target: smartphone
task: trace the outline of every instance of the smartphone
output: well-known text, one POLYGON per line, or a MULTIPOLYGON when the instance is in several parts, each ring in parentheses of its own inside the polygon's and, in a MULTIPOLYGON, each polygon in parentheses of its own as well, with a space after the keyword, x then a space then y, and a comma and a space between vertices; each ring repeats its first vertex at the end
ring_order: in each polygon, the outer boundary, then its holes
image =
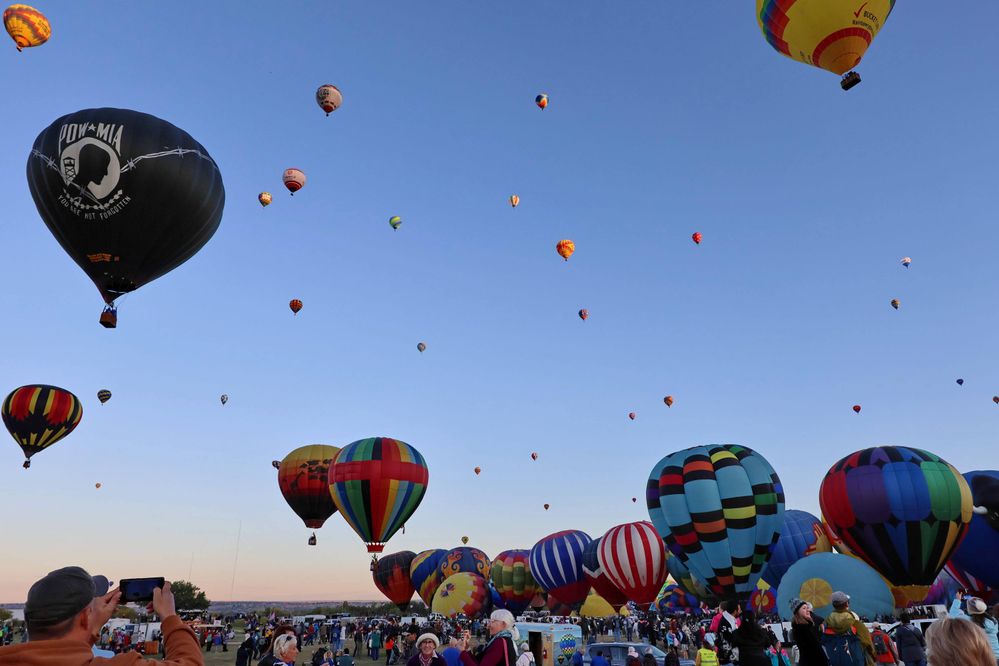
POLYGON ((150 602, 153 598, 153 590, 156 588, 162 588, 165 583, 164 577, 153 577, 147 578, 123 579, 119 581, 119 585, 121 592, 121 603, 136 602, 150 602))

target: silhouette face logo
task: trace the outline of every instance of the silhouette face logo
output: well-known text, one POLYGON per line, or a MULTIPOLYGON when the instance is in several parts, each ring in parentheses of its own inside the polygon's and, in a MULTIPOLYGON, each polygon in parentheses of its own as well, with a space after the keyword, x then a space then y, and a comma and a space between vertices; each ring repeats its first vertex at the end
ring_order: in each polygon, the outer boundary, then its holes
POLYGON ((60 161, 63 180, 72 195, 80 196, 93 202, 100 202, 112 195, 119 182, 121 169, 118 155, 111 146, 99 139, 92 137, 86 137, 66 146, 61 153, 60 161))

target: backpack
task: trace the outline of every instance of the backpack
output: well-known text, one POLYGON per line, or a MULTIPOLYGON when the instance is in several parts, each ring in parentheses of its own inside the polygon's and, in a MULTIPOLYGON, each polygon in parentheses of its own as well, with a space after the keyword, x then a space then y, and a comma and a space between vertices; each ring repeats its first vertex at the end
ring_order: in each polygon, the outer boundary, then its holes
POLYGON ((872 634, 872 640, 876 655, 887 655, 891 652, 882 632, 879 631, 872 634))
POLYGON ((311 666, 321 666, 324 660, 325 656, 326 648, 321 647, 315 651, 311 659, 311 666))
POLYGON ((830 666, 865 666, 866 660, 861 642, 855 633, 852 631, 844 634, 822 633, 821 642, 829 661, 830 666))

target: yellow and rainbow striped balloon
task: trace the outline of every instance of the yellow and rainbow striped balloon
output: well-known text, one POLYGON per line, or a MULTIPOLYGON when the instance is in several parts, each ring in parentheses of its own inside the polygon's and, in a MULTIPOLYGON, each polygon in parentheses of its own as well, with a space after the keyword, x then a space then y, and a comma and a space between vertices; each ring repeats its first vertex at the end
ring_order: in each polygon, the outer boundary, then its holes
POLYGON ((38 46, 46 42, 51 37, 51 26, 47 18, 40 12, 31 6, 20 4, 14 4, 5 9, 3 15, 3 23, 8 33, 15 42, 18 52, 25 48, 38 46))

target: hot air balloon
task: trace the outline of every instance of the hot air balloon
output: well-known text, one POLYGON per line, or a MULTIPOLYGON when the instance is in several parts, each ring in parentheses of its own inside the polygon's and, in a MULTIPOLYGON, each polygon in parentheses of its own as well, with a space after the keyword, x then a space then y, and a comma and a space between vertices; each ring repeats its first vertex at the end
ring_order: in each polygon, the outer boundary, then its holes
POLYGON ((15 441, 21 448, 25 456, 24 469, 30 468, 30 457, 56 443, 71 433, 77 426, 82 418, 82 405, 77 397, 69 391, 54 386, 35 384, 20 387, 11 392, 4 401, 0 413, 4 424, 15 441))
POLYGON ((786 510, 779 538, 763 571, 762 580, 774 588, 778 587, 781 579, 789 567, 802 558, 820 552, 832 552, 832 547, 821 520, 807 512, 798 510, 786 510))
POLYGON ((860 413, 862 408, 861 405, 857 404, 852 407, 852 410, 856 413, 860 413))
POLYGON ((674 403, 674 398, 670 395, 666 395, 663 400, 667 407, 671 407, 674 403))
POLYGON ((432 603, 435 592, 444 578, 441 567, 448 551, 441 549, 433 549, 420 552, 414 559, 410 566, 410 575, 412 584, 421 598, 429 607, 432 603))
POLYGON ((544 510, 549 510, 550 506, 550 504, 546 503, 543 506, 544 510))
POLYGON ((532 452, 531 455, 532 460, 535 460, 535 462, 538 458, 538 453, 536 452, 532 452))
POLYGON ((899 309, 900 305, 900 301, 897 299, 892 299, 890 303, 891 307, 892 307, 897 310, 899 309))
POLYGON ((992 588, 999 588, 999 560, 996 556, 999 552, 999 471, 991 470, 970 471, 963 475, 971 490, 974 512, 967 534, 950 559, 950 563, 956 569, 967 573, 992 588))
POLYGON ((628 602, 628 597, 615 584, 608 576, 599 559, 599 552, 602 537, 588 543, 583 551, 583 571, 593 590, 604 599, 617 611, 628 602))
POLYGON ((629 412, 628 417, 631 420, 635 420, 636 416, 636 413, 634 412, 629 412))
POLYGON ((543 93, 537 95, 535 100, 536 104, 539 108, 543 110, 547 107, 548 103, 548 95, 543 93))
POLYGON ((509 201, 510 205, 514 208, 518 206, 520 201, 520 197, 515 194, 510 196, 509 201))
POLYGON ((306 179, 304 172, 296 168, 288 168, 283 172, 282 179, 283 183, 290 193, 292 195, 306 185, 306 179))
POLYGON ((465 536, 462 536, 460 540, 461 540, 462 543, 467 545, 468 541, 469 541, 469 537, 465 536))
POLYGON ((481 467, 478 467, 478 466, 474 468, 474 472, 477 476, 478 475, 481 473, 481 467))
POLYGON ((410 576, 410 566, 417 555, 411 551, 401 551, 383 557, 378 560, 372 573, 374 584, 389 600, 399 608, 400 612, 405 612, 415 591, 410 576))
POLYGON ((862 561, 851 556, 832 553, 821 553, 801 559, 790 567, 783 577, 777 592, 777 610, 783 619, 791 620, 790 599, 797 598, 812 604, 815 613, 827 618, 831 610, 831 594, 835 591, 847 591, 850 596, 850 609, 861 616, 872 617, 894 614, 895 602, 888 586, 878 573, 862 561))
POLYGON ((297 299, 292 299, 289 303, 289 307, 295 316, 303 308, 303 304, 301 300, 297 299))
POLYGON ((948 463, 934 454, 918 449, 899 446, 881 446, 855 452, 841 459, 827 473, 820 487, 819 501, 827 526, 855 556, 866 562, 913 601, 921 601, 932 583, 963 538, 971 521, 973 506, 971 492, 965 479, 948 463))
POLYGON ((632 497, 632 501, 633 503, 637 503, 637 497, 632 497))
POLYGON ((516 616, 522 614, 528 607, 531 601, 540 589, 531 573, 529 565, 529 550, 516 549, 501 552, 491 563, 490 576, 492 584, 504 607, 516 616))
POLYGON ((51 35, 51 27, 49 22, 43 14, 33 7, 22 4, 13 4, 4 10, 3 19, 4 27, 15 43, 16 47, 19 52, 24 48, 39 46, 47 41, 51 35))
POLYGON ((427 464, 418 450, 402 441, 386 437, 372 437, 351 443, 342 449, 329 470, 329 488, 338 509, 348 524, 365 543, 369 553, 381 553, 385 544, 405 523, 418 507, 426 491, 429 476, 427 464))
POLYGON ((616 616, 618 611, 613 608, 601 595, 591 591, 580 609, 578 613, 579 617, 590 618, 610 618, 616 616))
POLYGON ((757 584, 757 586, 750 595, 750 597, 746 605, 748 610, 751 610, 759 616, 768 615, 772 613, 776 610, 777 596, 777 588, 773 587, 761 578, 757 584))
POLYGON ((738 445, 727 444, 694 447, 666 456, 653 469, 648 480, 647 503, 652 522, 671 552, 694 574, 706 583, 712 594, 720 599, 748 599, 777 540, 783 520, 784 496, 780 479, 767 460, 749 448, 738 445))
POLYGON ((681 613, 685 614, 700 615, 700 601, 694 596, 676 584, 669 583, 664 585, 657 595, 654 605, 659 612, 664 615, 675 615, 681 613))
POLYGON ((272 196, 269 192, 261 192, 258 196, 258 201, 263 208, 271 204, 272 200, 272 196))
POLYGON ((426 350, 427 346, 424 342, 419 342, 417 346, 418 352, 422 353, 426 350))
POLYGON ((686 566, 675 556, 667 550, 667 566, 671 575, 676 581, 687 593, 711 606, 717 606, 719 602, 717 598, 710 592, 705 583, 692 574, 686 566))
POLYGON ((98 482, 99 483, 95 483, 95 487, 96 489, 100 489, 102 486, 102 484, 98 482))
POLYGON ((281 461, 276 460, 272 460, 271 464, 274 469, 278 470, 280 469, 281 461))
POLYGON ((962 378, 958 378, 956 381, 956 382, 959 386, 963 386, 964 382, 964 379, 962 378))
POLYGON ((982 599, 988 602, 999 597, 997 594, 996 589, 989 586, 983 581, 972 575, 951 561, 944 568, 943 572, 950 576, 958 585, 960 589, 966 590, 968 594, 982 599))
POLYGON ((578 311, 578 315, 581 320, 586 321, 589 315, 588 314, 588 310, 584 308, 578 311))
POLYGON ((558 241, 556 248, 558 254, 566 261, 568 261, 569 257, 575 252, 575 245, 573 241, 566 239, 558 241))
POLYGON ((694 232, 692 235, 692 239, 695 244, 700 244, 701 240, 702 240, 703 236, 700 232, 694 232))
POLYGON ((536 581, 549 595, 554 595, 562 602, 570 605, 584 602, 591 585, 583 570, 583 551, 592 539, 584 532, 577 530, 565 530, 548 535, 534 545, 530 553, 530 569, 536 581))
POLYGON ((339 447, 317 444, 298 447, 286 455, 278 466, 278 481, 280 490, 284 498, 292 509, 303 521, 306 527, 312 529, 321 528, 327 519, 337 510, 330 495, 328 485, 328 470, 339 451, 339 447))
POLYGON ((107 304, 100 323, 114 329, 118 320, 114 300, 145 285, 187 261, 210 240, 220 224, 225 198, 221 172, 205 148, 184 131, 152 115, 121 109, 103 108, 83 110, 61 117, 38 135, 28 159, 27 174, 29 189, 41 218, 65 251, 93 281, 107 304))
POLYGON ((993 398, 992 399, 995 404, 999 405, 999 396, 993 396, 993 398))
POLYGON ((223 406, 228 402, 229 398, 230 397, 226 394, 222 394, 220 397, 220 401, 223 406))
POLYGON ((111 399, 112 395, 111 391, 106 389, 102 389, 97 392, 97 397, 101 404, 105 404, 111 399))
POLYGON ((759 25, 767 42, 780 53, 790 58, 843 76, 841 83, 842 90, 848 90, 860 82, 860 76, 851 69, 857 66, 887 19, 896 0, 873 0, 863 3, 857 8, 852 4, 819 0, 797 0, 790 2, 779 0, 756 0, 756 13, 759 25))
POLYGON ((315 97, 317 103, 326 114, 328 116, 342 105, 342 93, 337 87, 331 84, 324 84, 317 89, 315 97))
POLYGON ((911 264, 911 258, 909 257, 905 257, 901 260, 901 264, 905 267, 908 268, 911 264))
POLYGON ((662 541, 651 522, 640 521, 612 527, 601 539, 598 556, 601 567, 613 584, 630 600, 640 604, 651 604, 667 578, 666 552, 662 541))
POLYGON ((481 576, 469 573, 459 573, 448 578, 438 587, 431 604, 431 611, 451 618, 462 614, 467 618, 475 618, 487 607, 489 596, 488 581, 481 576))
POLYGON ((478 575, 488 579, 490 575, 490 569, 491 563, 489 557, 481 550, 471 547, 457 547, 447 552, 441 561, 440 568, 444 580, 458 573, 468 573, 478 575))
POLYGON ((389 218, 389 223, 393 230, 397 230, 401 226, 402 222, 402 218, 399 216, 393 216, 389 218))

